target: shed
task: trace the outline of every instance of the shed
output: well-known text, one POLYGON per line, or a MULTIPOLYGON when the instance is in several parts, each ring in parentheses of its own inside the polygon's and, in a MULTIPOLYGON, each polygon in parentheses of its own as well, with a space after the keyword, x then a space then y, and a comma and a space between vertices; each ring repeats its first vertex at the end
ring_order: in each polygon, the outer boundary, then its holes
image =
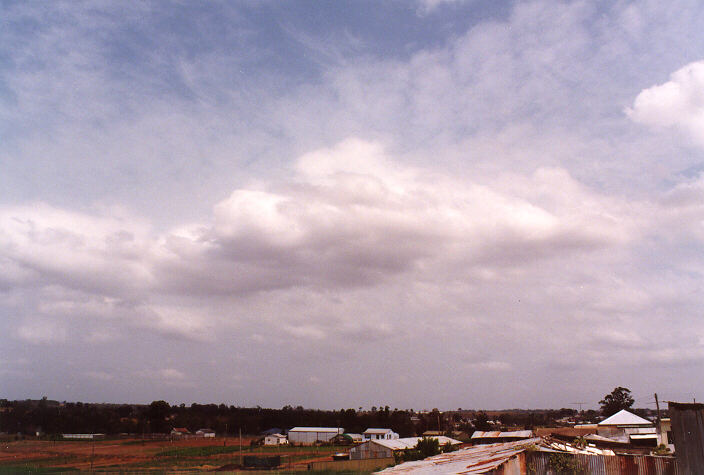
POLYGON ((669 401, 668 405, 675 448, 675 454, 682 474, 692 474, 699 473, 704 464, 704 404, 698 403, 681 403, 669 401))
POLYGON ((344 433, 344 428, 324 427, 294 427, 288 431, 288 439, 290 443, 295 444, 312 445, 318 442, 328 442, 338 434, 344 433))
MULTIPOLYGON (((409 437, 411 438, 389 439, 391 440, 381 439, 373 439, 354 447, 350 451, 350 459, 357 460, 372 458, 383 458, 392 457, 395 452, 413 449, 423 437, 409 437)), ((454 446, 463 444, 461 441, 442 436, 432 437, 438 440, 440 447, 449 443, 454 446)))

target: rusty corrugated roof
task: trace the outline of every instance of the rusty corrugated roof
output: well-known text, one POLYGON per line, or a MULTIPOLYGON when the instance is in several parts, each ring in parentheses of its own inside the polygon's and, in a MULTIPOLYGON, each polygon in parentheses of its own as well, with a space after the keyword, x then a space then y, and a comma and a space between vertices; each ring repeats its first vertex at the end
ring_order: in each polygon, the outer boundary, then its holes
POLYGON ((387 475, 407 473, 422 474, 479 474, 488 472, 495 469, 522 452, 528 447, 541 442, 540 437, 518 441, 474 446, 457 451, 430 457, 421 461, 407 462, 378 472, 387 475))

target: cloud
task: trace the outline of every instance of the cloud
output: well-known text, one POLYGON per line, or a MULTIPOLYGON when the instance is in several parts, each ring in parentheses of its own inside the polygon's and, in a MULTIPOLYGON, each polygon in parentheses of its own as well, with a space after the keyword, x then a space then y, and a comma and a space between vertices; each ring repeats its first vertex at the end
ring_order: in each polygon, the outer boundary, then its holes
POLYGON ((177 291, 220 293, 244 293, 304 286, 341 287, 368 286, 418 269, 418 265, 447 260, 486 267, 531 261, 571 252, 581 252, 624 243, 630 238, 629 218, 622 203, 592 192, 559 169, 538 169, 531 177, 512 176, 488 185, 459 180, 430 170, 402 165, 387 156, 379 144, 350 138, 333 147, 304 154, 296 163, 292 177, 282 182, 256 183, 236 191, 215 206, 213 225, 197 225, 192 232, 164 238, 165 248, 173 254, 159 262, 156 273, 163 284, 177 291))
MULTIPOLYGON (((698 323, 704 213, 701 177, 680 173, 704 162, 701 149, 686 149, 632 124, 683 131, 697 143, 699 66, 704 12, 695 2, 606 4, 537 0, 484 10, 485 2, 418 2, 412 7, 394 2, 353 15, 308 15, 301 7, 176 6, 167 12, 147 2, 132 7, 12 4, 0 19, 0 134, 7 139, 0 148, 0 340, 0 359, 27 358, 36 375, 85 374, 95 368, 121 368, 115 374, 143 375, 140 390, 121 389, 121 378, 102 381, 97 400, 149 398, 155 381, 184 381, 170 393, 175 399, 281 405, 280 394, 309 406, 378 405, 381 392, 399 405, 465 406, 464 397, 483 405, 555 405, 570 401, 585 378, 597 385, 622 378, 624 361, 652 379, 638 381, 648 392, 653 380, 690 382, 669 349, 661 354, 675 373, 667 374, 647 356, 652 337, 680 343, 694 361, 704 327, 698 323), (439 372, 436 365, 465 348, 475 349, 469 364, 439 372), (457 390, 458 375, 469 380, 489 372, 494 376, 485 384, 457 390), (242 379, 267 383, 221 389, 235 368, 242 379), (544 370, 559 361, 574 371, 558 381, 544 370), (340 391, 307 391, 310 373, 340 391), (534 381, 515 397, 515 374, 529 374, 534 381), (75 349, 100 347, 88 368, 75 349), (393 382, 414 367, 413 385, 401 390, 393 382), (692 67, 639 94, 685 64, 692 67), (331 33, 321 30, 319 18, 328 18, 331 33), (144 361, 161 361, 161 366, 144 368, 144 361)), ((2 383, 24 399, 53 378, 4 376, 2 383)), ((64 399, 84 399, 80 391, 57 383, 51 388, 64 399)))
POLYGON ((443 5, 457 3, 466 3, 468 0, 419 0, 418 3, 419 4, 417 12, 421 16, 429 14, 443 5))
POLYGON ((693 140, 699 147, 704 147, 704 61, 699 61, 688 64, 671 74, 668 82, 645 89, 638 94, 631 108, 626 109, 627 115, 636 122, 657 128, 670 127, 683 132, 693 140))
POLYGON ((23 322, 18 328, 16 334, 18 338, 24 341, 35 345, 57 343, 65 341, 67 334, 66 330, 53 322, 36 319, 23 322))

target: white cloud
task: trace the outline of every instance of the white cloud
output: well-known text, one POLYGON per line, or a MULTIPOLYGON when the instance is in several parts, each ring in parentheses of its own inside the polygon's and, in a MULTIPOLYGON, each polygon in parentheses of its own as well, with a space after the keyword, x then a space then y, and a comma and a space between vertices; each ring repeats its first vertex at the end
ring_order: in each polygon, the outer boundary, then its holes
POLYGON ((668 82, 645 89, 638 94, 632 107, 625 110, 629 117, 636 122, 655 127, 671 127, 682 131, 690 137, 697 145, 704 147, 704 61, 698 61, 689 64, 672 73, 668 82))

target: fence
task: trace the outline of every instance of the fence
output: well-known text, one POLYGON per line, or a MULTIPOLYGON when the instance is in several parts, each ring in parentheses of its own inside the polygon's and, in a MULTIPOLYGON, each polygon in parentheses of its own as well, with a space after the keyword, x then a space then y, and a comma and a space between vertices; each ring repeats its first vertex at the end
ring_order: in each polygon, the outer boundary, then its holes
POLYGON ((553 461, 553 468, 556 464, 557 458, 564 464, 572 464, 569 468, 574 473, 581 473, 599 475, 683 475, 678 469, 676 460, 672 457, 664 457, 637 455, 618 455, 614 456, 598 455, 568 454, 544 452, 528 452, 526 459, 528 473, 546 475, 556 475, 560 472, 551 467, 551 457, 553 461))
POLYGON ((312 462, 308 464, 308 469, 317 471, 324 470, 334 470, 363 471, 370 471, 379 470, 395 464, 395 459, 392 457, 388 458, 383 458, 354 460, 312 462))

